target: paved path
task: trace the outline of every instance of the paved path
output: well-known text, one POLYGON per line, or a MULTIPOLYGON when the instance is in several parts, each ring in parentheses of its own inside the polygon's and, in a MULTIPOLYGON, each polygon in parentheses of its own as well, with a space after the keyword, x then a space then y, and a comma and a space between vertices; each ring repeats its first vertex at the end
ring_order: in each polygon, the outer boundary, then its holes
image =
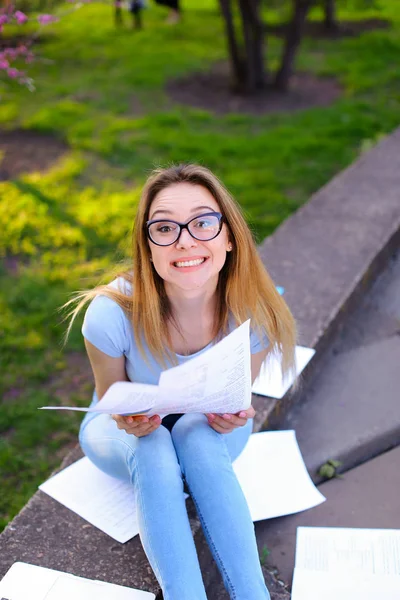
POLYGON ((315 481, 321 481, 316 469, 330 458, 342 460, 343 478, 334 478, 319 487, 327 498, 326 502, 318 507, 297 515, 258 523, 256 529, 260 549, 265 545, 271 552, 268 562, 277 567, 283 580, 290 584, 294 565, 295 536, 297 525, 400 528, 400 477, 398 469, 400 454, 400 252, 380 277, 354 314, 348 318, 340 335, 332 345, 323 362, 320 374, 306 391, 302 400, 286 417, 280 429, 294 428, 306 463, 315 481))
POLYGON ((287 416, 280 428, 294 429, 306 464, 313 478, 318 481, 317 470, 321 464, 332 458, 343 462, 341 470, 346 470, 400 443, 400 253, 377 281, 356 312, 345 323, 341 335, 332 345, 322 365, 320 374, 308 388, 301 401, 287 416))

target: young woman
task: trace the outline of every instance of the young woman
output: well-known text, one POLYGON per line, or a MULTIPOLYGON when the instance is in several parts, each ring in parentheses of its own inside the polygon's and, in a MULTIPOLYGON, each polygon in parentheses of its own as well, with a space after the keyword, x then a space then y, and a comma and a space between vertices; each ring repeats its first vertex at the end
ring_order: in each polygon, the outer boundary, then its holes
MULTIPOLYGON (((145 185, 138 208, 133 235, 133 262, 130 269, 108 285, 81 294, 73 318, 88 300, 92 301, 86 313, 82 330, 95 381, 95 391, 92 404, 97 402, 114 382, 130 380, 135 382, 157 384, 161 371, 201 353, 247 319, 251 319, 251 364, 253 381, 269 351, 282 352, 284 372, 292 367, 295 342, 295 326, 290 311, 263 267, 248 227, 238 206, 217 178, 206 168, 195 165, 181 165, 155 171, 145 185)), ((193 414, 144 417, 127 417, 88 413, 83 421, 80 432, 80 443, 85 454, 104 472, 130 482, 135 490, 141 539, 146 554, 163 591, 164 600, 205 600, 206 596, 186 509, 183 488, 185 481, 195 504, 204 532, 230 597, 239 600, 269 599, 261 570, 252 520, 243 494, 232 467, 232 462, 242 451, 251 433, 255 410, 251 407, 237 414, 193 414)))

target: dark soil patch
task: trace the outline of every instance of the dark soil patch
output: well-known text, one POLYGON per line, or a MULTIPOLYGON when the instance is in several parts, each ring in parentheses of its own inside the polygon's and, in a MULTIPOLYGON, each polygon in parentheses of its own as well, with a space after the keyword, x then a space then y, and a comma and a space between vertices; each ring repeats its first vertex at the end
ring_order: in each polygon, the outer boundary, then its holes
POLYGON ((43 172, 49 169, 62 156, 67 152, 68 146, 64 143, 53 136, 27 130, 15 130, 13 131, 0 131, 0 181, 4 181, 12 179, 22 174, 37 172, 43 172))
POLYGON ((282 112, 292 112, 318 106, 329 106, 341 96, 342 89, 334 78, 320 78, 308 73, 298 73, 293 75, 289 91, 281 92, 269 87, 253 96, 242 95, 232 92, 229 65, 224 62, 214 66, 211 71, 204 73, 196 73, 184 78, 171 81, 167 86, 167 92, 172 100, 178 103, 204 109, 220 115, 234 112, 255 115, 282 112))
MULTIPOLYGON (((339 21, 337 28, 331 29, 327 29, 322 21, 309 21, 305 24, 304 35, 308 37, 317 38, 337 38, 357 36, 369 31, 373 31, 379 29, 389 29, 391 26, 391 22, 385 19, 373 18, 355 21, 339 21)), ((279 23, 274 25, 265 25, 266 32, 279 36, 285 36, 288 27, 288 23, 279 23)))

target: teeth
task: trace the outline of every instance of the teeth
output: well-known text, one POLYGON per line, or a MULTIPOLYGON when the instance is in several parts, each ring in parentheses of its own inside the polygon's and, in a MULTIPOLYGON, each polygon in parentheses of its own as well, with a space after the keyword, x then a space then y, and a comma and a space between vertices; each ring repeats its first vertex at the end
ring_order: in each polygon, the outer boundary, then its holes
POLYGON ((188 261, 178 261, 173 264, 178 267, 184 267, 197 266, 203 263, 206 260, 203 258, 200 259, 188 261))

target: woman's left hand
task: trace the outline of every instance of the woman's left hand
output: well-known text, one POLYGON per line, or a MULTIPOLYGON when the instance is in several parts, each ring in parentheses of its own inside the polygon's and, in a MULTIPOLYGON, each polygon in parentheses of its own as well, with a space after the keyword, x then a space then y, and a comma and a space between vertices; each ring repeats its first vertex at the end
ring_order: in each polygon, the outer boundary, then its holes
POLYGON ((239 413, 233 414, 227 414, 219 415, 212 413, 207 413, 206 416, 208 420, 209 425, 216 431, 220 433, 230 433, 235 429, 242 426, 246 425, 248 419, 254 417, 255 413, 255 409, 251 406, 246 410, 240 411, 239 413))

